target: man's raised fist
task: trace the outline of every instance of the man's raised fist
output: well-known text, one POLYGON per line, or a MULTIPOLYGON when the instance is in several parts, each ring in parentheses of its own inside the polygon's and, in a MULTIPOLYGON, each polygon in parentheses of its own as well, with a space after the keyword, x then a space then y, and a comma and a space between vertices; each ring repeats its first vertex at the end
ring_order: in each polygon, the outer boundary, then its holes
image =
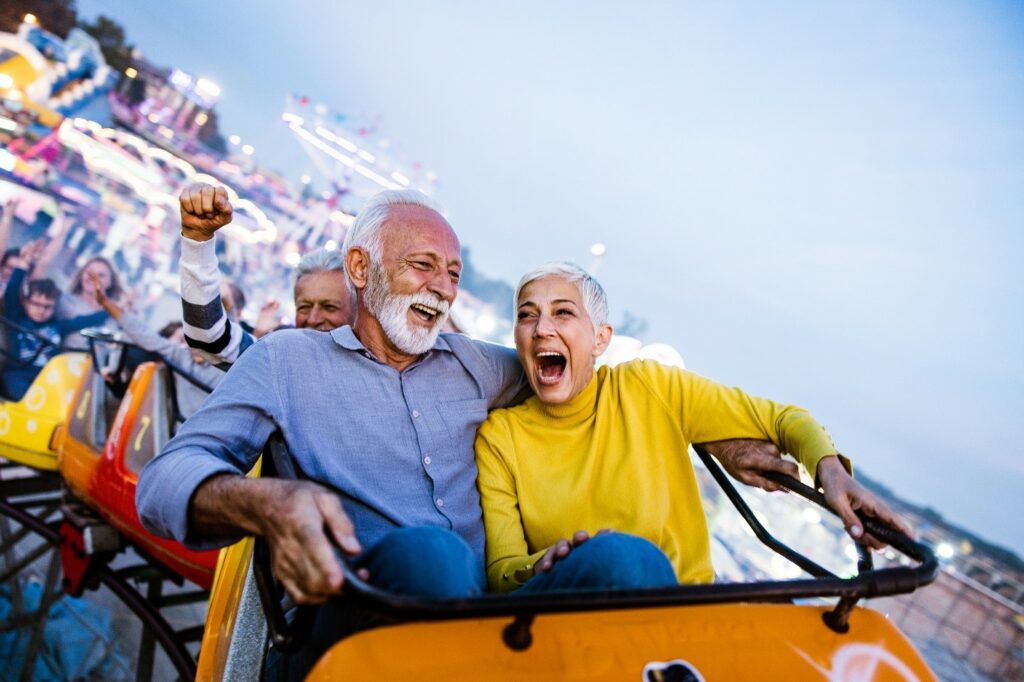
POLYGON ((184 188, 179 196, 182 230, 182 235, 197 241, 205 241, 210 239, 218 229, 231 222, 233 210, 225 187, 217 187, 204 183, 192 183, 184 188))

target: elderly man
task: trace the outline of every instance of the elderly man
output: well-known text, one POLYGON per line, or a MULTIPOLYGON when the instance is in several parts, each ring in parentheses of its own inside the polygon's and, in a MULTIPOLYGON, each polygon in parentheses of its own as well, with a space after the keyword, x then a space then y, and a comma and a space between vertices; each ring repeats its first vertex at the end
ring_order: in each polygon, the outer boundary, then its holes
MULTIPOLYGON (((456 295, 461 266, 459 241, 439 210, 424 194, 407 191, 379 194, 362 212, 345 241, 346 269, 358 296, 355 323, 324 334, 292 329, 270 335, 245 351, 205 405, 142 473, 138 490, 139 514, 149 529, 199 547, 228 543, 245 534, 265 536, 272 549, 275 573, 297 602, 321 602, 341 589, 340 566, 326 532, 381 586, 399 592, 440 596, 466 596, 483 590, 483 534, 472 447, 475 431, 490 409, 511 404, 524 396, 528 386, 513 350, 451 334, 438 334, 456 295), (302 473, 316 481, 252 480, 241 476, 254 462, 269 435, 280 429, 302 473)), ((328 643, 312 638, 313 655, 278 669, 286 676, 305 669, 328 643)), ((339 609, 323 609, 314 631, 340 636, 330 615, 339 609)))
MULTIPOLYGON (((224 545, 245 534, 265 536, 271 548, 275 574, 298 603, 323 603, 306 649, 293 656, 275 656, 269 667, 270 676, 299 677, 335 639, 366 624, 331 598, 342 590, 340 563, 328 536, 380 587, 400 593, 441 597, 464 597, 482 592, 484 539, 473 449, 475 433, 489 410, 518 403, 529 393, 528 384, 514 350, 439 331, 456 296, 461 269, 460 244, 438 206, 422 193, 406 190, 380 192, 362 210, 344 242, 346 272, 357 294, 355 322, 324 334, 292 329, 276 333, 249 347, 205 404, 141 473, 137 497, 140 516, 147 529, 197 547, 224 545), (280 429, 299 469, 310 481, 247 479, 241 474, 252 466, 269 435, 280 429)), ((771 469, 795 473, 795 466, 770 454, 733 444, 717 448, 731 472, 756 483, 752 469, 771 469)), ((204 198, 203 217, 215 210, 204 198)))
MULTIPOLYGON (((226 189, 202 183, 195 183, 186 187, 180 195, 182 230, 180 269, 184 328, 188 344, 217 365, 231 365, 255 339, 236 321, 228 316, 222 303, 221 279, 216 252, 215 232, 231 221, 233 213, 226 189)), ((294 293, 296 328, 329 331, 350 323, 355 315, 354 298, 344 273, 344 252, 317 249, 305 255, 297 265, 294 293)))

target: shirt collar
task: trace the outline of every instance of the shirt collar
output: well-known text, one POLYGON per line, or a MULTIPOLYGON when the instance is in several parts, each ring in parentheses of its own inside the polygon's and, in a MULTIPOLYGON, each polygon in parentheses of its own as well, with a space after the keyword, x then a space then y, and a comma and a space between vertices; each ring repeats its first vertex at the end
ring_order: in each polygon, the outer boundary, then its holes
MULTIPOLYGON (((369 352, 355 335, 350 325, 346 325, 335 329, 330 332, 333 339, 339 346, 348 350, 369 352)), ((430 351, 443 351, 452 352, 450 345, 446 339, 447 333, 440 333, 437 337, 430 351)))

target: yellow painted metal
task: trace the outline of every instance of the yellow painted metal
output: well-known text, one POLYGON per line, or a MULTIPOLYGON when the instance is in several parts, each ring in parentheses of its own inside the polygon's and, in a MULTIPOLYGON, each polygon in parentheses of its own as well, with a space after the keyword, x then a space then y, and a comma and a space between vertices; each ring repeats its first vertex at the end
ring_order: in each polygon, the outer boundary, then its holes
MULTIPOLYGON (((247 572, 252 558, 254 541, 252 537, 248 537, 222 550, 219 555, 208 605, 207 615, 197 668, 196 680, 215 681, 223 679, 228 655, 235 629, 236 619, 247 572)), ((255 477, 259 476, 261 465, 259 460, 249 475, 255 477)), ((253 671, 254 679, 258 672, 253 671)))
POLYGON ((9 57, 0 63, 0 72, 11 79, 13 88, 21 90, 35 82, 39 78, 40 74, 27 58, 23 54, 11 53, 9 57))
POLYGON ((46 364, 21 400, 0 402, 0 457, 41 470, 54 470, 58 468, 57 453, 52 447, 52 437, 57 426, 63 422, 73 402, 74 393, 86 368, 86 355, 81 353, 67 353, 56 356, 46 364))
MULTIPOLYGON (((42 76, 26 57, 20 54, 14 54, 7 59, 0 63, 0 73, 9 76, 12 80, 14 90, 22 90, 37 81, 42 76)), ((64 117, 58 113, 37 102, 31 100, 23 94, 22 99, 22 104, 25 108, 35 112, 41 124, 50 128, 54 128, 60 124, 64 117)))
POLYGON ((685 661, 706 680, 873 680, 877 682, 936 679, 909 641, 880 613, 860 607, 852 612, 849 634, 836 634, 821 622, 825 607, 782 604, 730 604, 538 616, 532 627, 533 645, 524 652, 511 651, 502 641, 502 629, 512 621, 511 617, 399 625, 367 631, 337 643, 317 664, 307 681, 383 679, 529 681, 685 679, 645 675, 645 668, 665 666, 674 661, 685 661))

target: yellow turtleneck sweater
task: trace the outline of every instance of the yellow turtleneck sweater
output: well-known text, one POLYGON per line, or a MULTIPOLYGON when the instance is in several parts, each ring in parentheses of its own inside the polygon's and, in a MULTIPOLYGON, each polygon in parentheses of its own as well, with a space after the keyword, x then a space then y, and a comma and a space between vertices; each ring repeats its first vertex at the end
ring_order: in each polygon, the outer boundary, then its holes
POLYGON ((819 460, 838 451, 824 428, 802 408, 777 404, 716 383, 688 371, 667 367, 651 361, 634 361, 611 368, 599 367, 587 387, 569 403, 548 406, 535 397, 518 406, 493 411, 477 433, 476 454, 486 535, 487 575, 492 591, 513 591, 532 577, 532 567, 549 546, 581 529, 592 534, 604 527, 650 539, 667 554, 681 583, 709 582, 713 579, 708 532, 687 445, 739 438, 768 439, 800 461, 814 478, 819 460))

